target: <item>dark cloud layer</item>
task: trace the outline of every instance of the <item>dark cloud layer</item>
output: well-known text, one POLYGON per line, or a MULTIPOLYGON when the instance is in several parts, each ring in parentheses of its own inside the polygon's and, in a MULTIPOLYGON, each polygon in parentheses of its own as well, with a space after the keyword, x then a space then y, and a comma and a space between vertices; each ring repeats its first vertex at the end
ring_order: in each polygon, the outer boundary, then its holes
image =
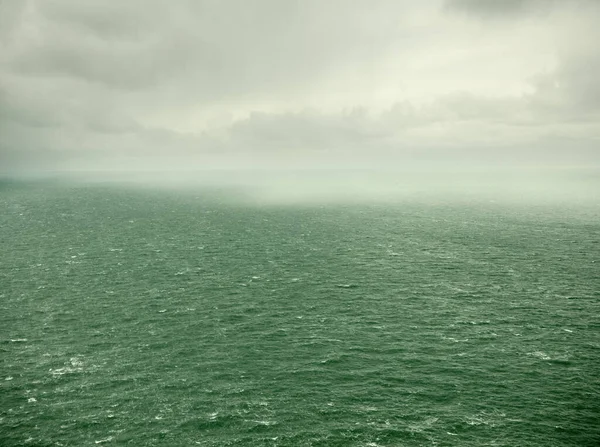
POLYGON ((533 13, 548 13, 553 6, 556 0, 446 0, 445 6, 448 11, 464 12, 477 17, 486 18, 503 18, 520 16, 533 13))

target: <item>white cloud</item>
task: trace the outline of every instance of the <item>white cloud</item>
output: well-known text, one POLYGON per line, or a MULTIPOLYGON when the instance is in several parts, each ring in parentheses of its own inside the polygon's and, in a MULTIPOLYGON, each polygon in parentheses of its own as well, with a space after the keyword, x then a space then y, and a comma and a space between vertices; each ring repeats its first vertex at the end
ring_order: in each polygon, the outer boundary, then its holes
POLYGON ((0 3, 0 163, 3 170, 31 166, 115 166, 122 163, 163 166, 252 165, 398 163, 415 158, 506 159, 545 159, 563 159, 574 150, 597 163, 598 159, 600 92, 596 79, 600 76, 599 30, 600 6, 591 0, 556 2, 517 0, 503 2, 459 0, 417 2, 317 0, 301 1, 260 0, 256 2, 212 1, 117 1, 32 0, 0 3))

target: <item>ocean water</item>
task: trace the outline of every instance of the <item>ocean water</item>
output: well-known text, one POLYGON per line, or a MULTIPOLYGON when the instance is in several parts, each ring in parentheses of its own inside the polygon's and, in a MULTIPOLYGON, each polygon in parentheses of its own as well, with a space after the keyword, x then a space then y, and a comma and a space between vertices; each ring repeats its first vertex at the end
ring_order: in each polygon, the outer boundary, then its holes
POLYGON ((0 446, 521 446, 600 446, 600 209, 589 205, 506 204, 472 200, 405 200, 394 204, 266 205, 222 200, 217 196, 118 187, 4 183, 0 187, 0 446))

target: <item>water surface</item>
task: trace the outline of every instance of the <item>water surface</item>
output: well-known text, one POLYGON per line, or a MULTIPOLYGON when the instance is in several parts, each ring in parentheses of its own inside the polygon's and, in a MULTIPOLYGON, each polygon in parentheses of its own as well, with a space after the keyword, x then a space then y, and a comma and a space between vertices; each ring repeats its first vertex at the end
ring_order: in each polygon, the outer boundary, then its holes
POLYGON ((3 183, 0 190, 0 444, 4 446, 168 445, 241 446, 600 446, 600 222, 597 207, 508 205, 479 201, 408 200, 397 204, 288 206, 260 205, 221 200, 218 196, 109 187, 3 183))

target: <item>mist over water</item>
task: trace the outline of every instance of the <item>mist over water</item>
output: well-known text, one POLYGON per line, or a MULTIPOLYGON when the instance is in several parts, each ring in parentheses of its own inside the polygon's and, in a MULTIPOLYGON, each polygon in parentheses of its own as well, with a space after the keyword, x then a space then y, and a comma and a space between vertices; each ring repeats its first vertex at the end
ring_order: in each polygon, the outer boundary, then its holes
POLYGON ((218 194, 225 200, 235 200, 258 204, 296 205, 351 203, 359 204, 378 203, 396 203, 408 201, 450 201, 459 202, 496 201, 501 203, 562 204, 593 206, 600 205, 600 169, 593 167, 525 167, 517 168, 499 167, 495 168, 479 167, 452 170, 442 167, 421 166, 402 169, 339 169, 324 167, 317 169, 217 169, 197 170, 192 167, 186 170, 122 170, 104 171, 38 172, 11 176, 11 178, 25 180, 50 180, 79 184, 123 185, 140 188, 176 191, 187 194, 218 194))

